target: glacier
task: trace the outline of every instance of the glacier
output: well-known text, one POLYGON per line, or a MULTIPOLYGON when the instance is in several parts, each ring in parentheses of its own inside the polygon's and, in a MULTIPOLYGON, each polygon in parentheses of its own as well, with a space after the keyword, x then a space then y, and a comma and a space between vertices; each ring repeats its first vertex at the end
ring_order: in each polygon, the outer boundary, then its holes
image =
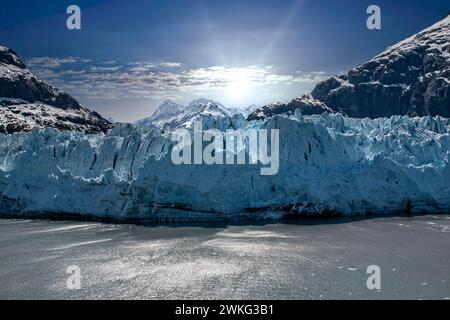
POLYGON ((276 115, 265 120, 246 121, 242 116, 219 118, 203 117, 204 128, 229 129, 279 129, 280 137, 279 173, 273 176, 260 176, 260 165, 174 165, 170 156, 173 145, 171 129, 127 124, 118 124, 106 134, 86 134, 82 132, 35 128, 29 132, 18 132, 8 135, 0 134, 0 214, 20 217, 73 216, 84 218, 114 219, 120 221, 221 221, 274 219, 293 217, 342 215, 346 216, 409 213, 445 213, 450 211, 450 120, 439 116, 416 117, 400 116, 372 119, 357 119, 330 113, 306 116, 297 111, 292 115, 276 115))

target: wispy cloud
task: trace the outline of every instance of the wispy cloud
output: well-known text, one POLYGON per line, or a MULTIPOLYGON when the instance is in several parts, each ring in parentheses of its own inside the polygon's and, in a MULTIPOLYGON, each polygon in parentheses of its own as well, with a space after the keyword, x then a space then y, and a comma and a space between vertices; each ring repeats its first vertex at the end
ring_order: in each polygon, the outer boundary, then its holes
POLYGON ((165 67, 174 68, 183 66, 182 65, 182 64, 178 62, 162 62, 161 61, 160 66, 165 67))
POLYGON ((95 73, 96 72, 112 71, 116 71, 122 68, 121 66, 92 66, 88 69, 91 71, 95 73))
POLYGON ((78 61, 77 58, 72 57, 64 58, 41 57, 40 57, 36 57, 29 59, 27 62, 28 66, 32 67, 49 68, 55 68, 59 67, 63 64, 74 63, 78 61))
POLYGON ((272 85, 292 85, 296 83, 300 83, 312 85, 326 78, 326 73, 320 71, 308 72, 299 71, 291 73, 286 73, 273 66, 253 66, 237 67, 215 66, 195 68, 182 68, 183 64, 179 62, 160 61, 156 62, 134 62, 119 64, 115 61, 98 61, 73 57, 61 58, 40 57, 27 60, 28 64, 37 75, 49 81, 54 85, 78 97, 93 99, 149 98, 182 96, 188 92, 192 94, 207 94, 212 90, 221 90, 243 79, 255 87, 266 87, 272 85))

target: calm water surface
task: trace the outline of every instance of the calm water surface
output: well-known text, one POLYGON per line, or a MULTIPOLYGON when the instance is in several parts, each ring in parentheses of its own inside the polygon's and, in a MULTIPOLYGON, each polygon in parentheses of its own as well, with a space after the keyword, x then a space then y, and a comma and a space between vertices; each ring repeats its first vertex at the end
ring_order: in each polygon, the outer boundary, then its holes
POLYGON ((344 222, 310 224, 290 223, 273 223, 261 225, 202 227, 183 226, 175 227, 121 225, 84 222, 61 222, 57 221, 0 219, 0 299, 185 299, 393 299, 402 298, 413 299, 450 299, 450 216, 423 216, 411 218, 397 217, 344 222), (369 290, 366 285, 366 267, 377 264, 381 269, 381 290, 369 290), (68 290, 66 268, 75 264, 81 268, 81 290, 68 290))

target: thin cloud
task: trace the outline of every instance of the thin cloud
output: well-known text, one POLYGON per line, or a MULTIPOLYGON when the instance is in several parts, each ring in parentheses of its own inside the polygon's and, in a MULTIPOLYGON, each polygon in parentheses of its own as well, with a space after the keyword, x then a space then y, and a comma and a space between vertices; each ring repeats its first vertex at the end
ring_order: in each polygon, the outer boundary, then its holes
POLYGON ((95 72, 112 71, 116 71, 122 68, 121 66, 91 66, 90 69, 90 71, 95 72))
POLYGON ((29 59, 27 62, 28 66, 32 67, 47 68, 55 68, 59 67, 64 64, 71 63, 75 63, 79 60, 73 57, 63 58, 41 57, 36 57, 29 59))
POLYGON ((159 64, 161 65, 159 66, 172 68, 181 67, 182 65, 182 64, 178 62, 163 62, 159 64))
POLYGON ((239 81, 244 80, 256 88, 264 89, 277 85, 291 85, 295 83, 311 85, 325 79, 327 74, 322 71, 305 72, 297 71, 291 74, 279 71, 277 67, 271 65, 267 66, 255 66, 235 67, 217 66, 183 69, 181 62, 133 62, 119 65, 114 61, 96 61, 71 57, 63 58, 40 57, 30 59, 29 64, 37 75, 49 81, 54 85, 80 98, 101 99, 119 99, 127 97, 140 98, 172 96, 182 96, 187 93, 207 95, 209 91, 223 90, 239 81))

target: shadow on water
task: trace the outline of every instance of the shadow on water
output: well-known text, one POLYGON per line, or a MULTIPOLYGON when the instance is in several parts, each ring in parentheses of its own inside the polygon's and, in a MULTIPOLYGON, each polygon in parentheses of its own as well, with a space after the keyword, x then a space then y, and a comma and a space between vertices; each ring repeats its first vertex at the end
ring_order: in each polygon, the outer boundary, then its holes
MULTIPOLYGON (((155 219, 131 218, 103 217, 99 217, 91 215, 85 215, 61 213, 18 214, 8 214, 0 213, 0 219, 27 219, 47 221, 82 222, 95 222, 107 224, 129 224, 151 228, 152 227, 171 227, 175 228, 186 227, 213 228, 224 228, 232 226, 262 226, 278 224, 293 225, 331 225, 342 224, 359 221, 393 217, 404 218, 411 218, 415 217, 426 216, 428 213, 420 213, 414 214, 406 211, 392 214, 369 214, 349 216, 336 215, 318 216, 288 216, 284 218, 276 219, 267 219, 261 220, 249 218, 247 219, 239 219, 219 221, 172 221, 168 220, 155 222, 155 219)), ((450 213, 440 213, 444 215, 450 213)))

